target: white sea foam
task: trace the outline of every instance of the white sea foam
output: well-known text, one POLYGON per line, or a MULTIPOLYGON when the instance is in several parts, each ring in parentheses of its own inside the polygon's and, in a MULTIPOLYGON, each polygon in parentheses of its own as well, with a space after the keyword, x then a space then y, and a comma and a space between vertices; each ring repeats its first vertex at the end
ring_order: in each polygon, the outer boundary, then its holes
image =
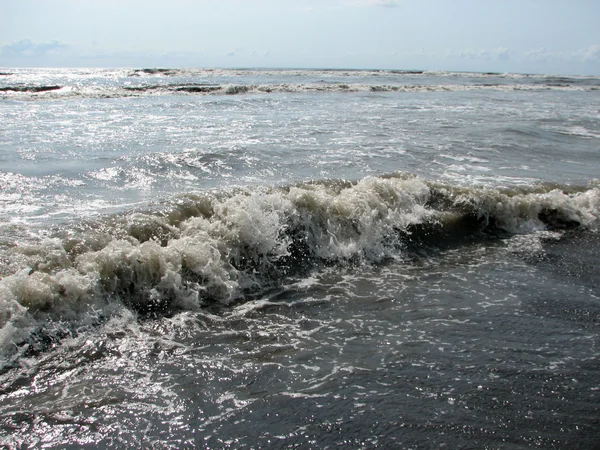
POLYGON ((198 200, 189 217, 178 215, 130 215, 125 222, 111 222, 112 232, 82 235, 76 245, 71 240, 47 239, 2 250, 6 264, 5 276, 0 282, 0 315, 5 343, 21 339, 34 324, 36 315, 68 311, 75 315, 118 300, 144 313, 178 309, 197 309, 208 301, 228 304, 248 292, 259 291, 294 273, 294 265, 307 265, 311 259, 339 262, 359 257, 372 262, 402 254, 403 235, 411 228, 429 222, 442 224, 456 214, 474 214, 484 227, 491 226, 511 233, 524 234, 543 230, 549 226, 580 226, 597 228, 600 216, 600 193, 597 187, 569 194, 560 189, 533 191, 505 191, 434 184, 430 185, 418 178, 397 175, 388 177, 370 177, 357 182, 310 183, 275 189, 248 189, 198 200), (440 199, 451 208, 445 212, 432 206, 440 199), (432 204, 432 186, 437 200, 432 204))

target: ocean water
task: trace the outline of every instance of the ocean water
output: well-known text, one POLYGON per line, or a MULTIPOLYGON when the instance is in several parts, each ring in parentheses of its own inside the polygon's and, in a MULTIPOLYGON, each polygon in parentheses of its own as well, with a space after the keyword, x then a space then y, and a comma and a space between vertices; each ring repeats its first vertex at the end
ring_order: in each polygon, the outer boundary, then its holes
POLYGON ((342 70, 8 69, 0 70, 0 447, 10 448, 598 448, 600 442, 600 78, 538 75, 342 70))

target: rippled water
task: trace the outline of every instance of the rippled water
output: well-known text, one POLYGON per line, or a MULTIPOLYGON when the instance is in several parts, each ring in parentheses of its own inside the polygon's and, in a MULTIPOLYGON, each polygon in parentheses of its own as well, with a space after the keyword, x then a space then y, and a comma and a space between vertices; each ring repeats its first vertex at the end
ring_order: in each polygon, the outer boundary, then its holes
POLYGON ((85 71, 4 69, 0 84, 0 114, 4 129, 0 145, 0 358, 0 442, 10 448, 264 448, 595 448, 599 439, 599 237, 598 143, 600 128, 598 79, 521 75, 328 71, 85 71))

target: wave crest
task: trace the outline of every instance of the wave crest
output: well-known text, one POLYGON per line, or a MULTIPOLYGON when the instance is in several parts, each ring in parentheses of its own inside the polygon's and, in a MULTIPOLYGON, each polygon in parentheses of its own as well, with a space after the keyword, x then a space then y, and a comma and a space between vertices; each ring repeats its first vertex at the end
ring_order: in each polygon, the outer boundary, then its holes
POLYGON ((3 250, 2 259, 8 261, 9 271, 0 282, 0 322, 4 350, 7 343, 16 342, 34 329, 37 320, 77 317, 95 309, 106 310, 119 303, 146 316, 169 314, 180 309, 194 309, 211 304, 227 304, 261 295, 285 282, 286 278, 300 276, 317 266, 334 264, 379 263, 389 258, 411 257, 411 252, 425 248, 442 248, 484 236, 504 236, 548 229, 557 230, 576 227, 597 228, 600 215, 600 192, 598 188, 539 187, 535 189, 505 191, 462 187, 432 183, 406 174, 394 174, 387 176, 366 178, 357 182, 322 181, 277 188, 242 189, 234 192, 183 196, 159 211, 104 218, 97 232, 68 230, 67 237, 48 239, 3 250))

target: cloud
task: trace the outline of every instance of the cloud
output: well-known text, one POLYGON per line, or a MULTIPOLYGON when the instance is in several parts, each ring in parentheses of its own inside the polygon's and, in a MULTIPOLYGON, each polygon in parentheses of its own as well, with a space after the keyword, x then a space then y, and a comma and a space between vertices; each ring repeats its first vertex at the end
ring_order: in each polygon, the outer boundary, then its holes
POLYGON ((508 60, 510 59, 509 54, 509 49, 505 48, 498 48, 493 51, 494 52, 497 59, 502 60, 508 60))
POLYGON ((245 51, 243 47, 238 47, 233 50, 226 53, 226 56, 230 57, 241 56, 245 53, 245 51))
POLYGON ((600 59, 600 44, 595 44, 583 49, 579 50, 574 54, 585 62, 598 62, 600 59))
POLYGON ((68 49, 69 45, 56 40, 45 42, 34 42, 29 39, 22 39, 22 40, 4 44, 0 48, 0 55, 7 57, 37 57, 62 51, 68 49))
POLYGON ((525 52, 524 55, 525 60, 543 63, 555 61, 562 62, 568 61, 582 63, 595 63, 600 62, 600 44, 594 44, 585 48, 570 52, 562 52, 550 51, 543 47, 525 52))
POLYGON ((554 59, 560 58, 564 58, 565 55, 561 53, 548 51, 545 47, 541 47, 541 48, 528 51, 524 53, 524 57, 526 61, 545 62, 554 59))
POLYGON ((398 0, 340 0, 345 4, 361 6, 376 6, 391 7, 395 7, 399 6, 398 0))
MULTIPOLYGON (((250 54, 250 55, 252 58, 261 57, 268 57, 272 54, 271 53, 270 51, 265 51, 253 50, 250 54)), ((234 56, 235 56, 235 54, 231 55, 234 56)))
POLYGON ((457 53, 450 51, 446 54, 450 57, 457 57, 462 59, 475 60, 510 60, 509 49, 501 47, 498 48, 489 50, 487 49, 482 49, 476 50, 470 49, 462 50, 457 53))
POLYGON ((489 59, 489 52, 486 50, 475 50, 469 49, 467 50, 462 50, 458 52, 458 57, 462 59, 489 59))

